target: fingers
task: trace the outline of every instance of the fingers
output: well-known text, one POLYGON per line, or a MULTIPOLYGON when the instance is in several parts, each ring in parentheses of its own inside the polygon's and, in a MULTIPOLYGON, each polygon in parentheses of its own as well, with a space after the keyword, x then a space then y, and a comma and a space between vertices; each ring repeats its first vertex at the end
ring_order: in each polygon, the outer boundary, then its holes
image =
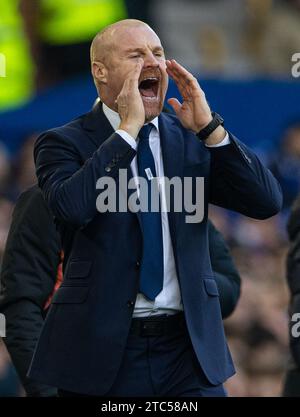
POLYGON ((201 89, 196 78, 182 66, 176 61, 172 59, 173 60, 166 60, 167 72, 170 77, 174 80, 184 99, 186 99, 192 95, 198 93, 202 93, 201 89))
POLYGON ((124 83, 124 86, 122 87, 137 87, 138 89, 138 81, 141 73, 142 67, 142 63, 140 62, 138 62, 132 71, 129 72, 127 77, 124 83))
POLYGON ((167 71, 171 73, 174 77, 184 79, 188 82, 191 82, 195 80, 195 79, 191 73, 187 71, 184 67, 179 64, 176 60, 172 59, 173 60, 167 60, 166 63, 167 67, 167 71))
POLYGON ((176 114, 177 115, 180 111, 182 105, 181 104, 176 98, 171 98, 167 100, 168 103, 173 109, 176 114))
POLYGON ((139 62, 137 62, 136 66, 133 70, 131 74, 132 79, 134 82, 138 82, 141 72, 143 65, 142 58, 139 62))
POLYGON ((138 86, 138 82, 142 68, 142 66, 141 62, 138 62, 134 68, 129 72, 127 77, 124 82, 122 89, 116 101, 120 106, 120 99, 122 98, 126 98, 128 94, 132 95, 133 94, 139 94, 138 86))
POLYGON ((122 129, 128 132, 131 136, 135 138, 145 121, 145 112, 142 99, 138 87, 138 83, 140 76, 142 68, 142 63, 138 62, 132 70, 128 74, 123 84, 123 86, 116 100, 116 104, 117 110, 120 116, 122 129))

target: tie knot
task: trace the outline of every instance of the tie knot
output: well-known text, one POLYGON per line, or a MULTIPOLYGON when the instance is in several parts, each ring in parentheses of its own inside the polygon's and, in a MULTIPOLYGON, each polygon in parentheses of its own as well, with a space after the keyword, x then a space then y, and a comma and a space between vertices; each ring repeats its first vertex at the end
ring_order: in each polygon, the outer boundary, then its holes
POLYGON ((140 131, 138 136, 139 136, 140 139, 148 139, 153 126, 152 125, 151 123, 148 124, 143 126, 140 131))

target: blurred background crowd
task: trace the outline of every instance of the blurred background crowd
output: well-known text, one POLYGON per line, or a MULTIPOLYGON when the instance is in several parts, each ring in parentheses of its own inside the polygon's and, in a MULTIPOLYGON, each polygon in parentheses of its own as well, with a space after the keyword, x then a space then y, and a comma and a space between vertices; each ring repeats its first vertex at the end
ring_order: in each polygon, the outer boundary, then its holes
MULTIPOLYGON (((174 57, 190 69, 198 77, 212 107, 225 117, 225 126, 253 148, 276 175, 282 185, 284 196, 284 208, 281 214, 261 223, 212 206, 209 215, 229 244, 242 278, 242 295, 236 311, 225 322, 226 332, 238 373, 226 383, 228 394, 234 396, 280 396, 289 361, 288 338, 288 311, 289 295, 286 279, 285 263, 288 245, 286 224, 291 204, 300 190, 300 79, 292 75, 292 55, 300 52, 300 0, 84 0, 0 0, 0 63, 6 64, 0 78, 0 266, 15 202, 20 192, 36 182, 32 151, 35 140, 39 132, 63 123, 87 111, 92 107, 96 94, 89 71, 89 45, 95 33, 108 24, 126 17, 138 18, 149 23, 160 36, 168 57, 174 57)), ((2 342, 0 340, 0 396, 22 396, 24 392, 2 342)), ((178 95, 175 86, 171 82, 168 96, 178 95)))

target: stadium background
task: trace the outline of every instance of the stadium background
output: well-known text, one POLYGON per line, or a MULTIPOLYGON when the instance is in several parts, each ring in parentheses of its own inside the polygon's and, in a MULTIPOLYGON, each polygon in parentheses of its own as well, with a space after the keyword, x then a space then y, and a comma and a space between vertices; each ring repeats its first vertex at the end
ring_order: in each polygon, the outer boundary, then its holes
MULTIPOLYGON (((230 396, 280 396, 289 358, 288 345, 288 309, 289 295, 285 278, 285 260, 287 249, 286 222, 291 203, 298 193, 300 182, 300 79, 292 75, 292 55, 300 52, 300 0, 128 0, 0 0, 0 64, 6 57, 5 75, 2 66, 0 81, 0 267, 14 204, 19 193, 36 181, 32 157, 33 144, 38 133, 53 126, 62 124, 90 109, 97 95, 88 68, 88 46, 93 36, 102 26, 124 17, 140 18, 150 23, 160 36, 168 57, 174 57, 190 69, 198 78, 212 108, 222 114, 226 122, 226 127, 251 146, 278 176, 283 188, 285 205, 282 213, 264 222, 258 222, 212 206, 210 212, 211 218, 229 243, 242 277, 242 295, 236 311, 225 323, 226 332, 238 373, 226 383, 230 396)), ((0 342, 0 396, 23 396, 24 392, 2 342, 0 342)), ((171 81, 168 96, 178 95, 176 88, 171 81)))

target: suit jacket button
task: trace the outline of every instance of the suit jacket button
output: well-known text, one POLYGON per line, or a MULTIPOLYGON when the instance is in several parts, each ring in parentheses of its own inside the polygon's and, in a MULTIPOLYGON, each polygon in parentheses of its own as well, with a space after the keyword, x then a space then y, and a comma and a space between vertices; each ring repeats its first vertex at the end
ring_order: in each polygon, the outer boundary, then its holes
POLYGON ((140 267, 140 261, 136 261, 136 268, 139 269, 140 267))
POLYGON ((107 166, 105 169, 106 172, 110 172, 111 171, 111 167, 107 166))
POLYGON ((130 308, 134 306, 134 302, 130 300, 127 302, 128 309, 129 308, 130 308))

